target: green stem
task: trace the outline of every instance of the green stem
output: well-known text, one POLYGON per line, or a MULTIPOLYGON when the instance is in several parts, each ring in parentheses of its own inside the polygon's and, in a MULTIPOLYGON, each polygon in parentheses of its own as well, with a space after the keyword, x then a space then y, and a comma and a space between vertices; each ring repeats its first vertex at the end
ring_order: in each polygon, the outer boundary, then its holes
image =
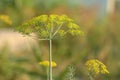
POLYGON ((94 80, 94 77, 90 74, 88 74, 90 80, 94 80))
POLYGON ((50 40, 48 39, 37 39, 40 40, 50 40))
POLYGON ((49 68, 48 66, 46 70, 47 74, 47 80, 49 80, 49 68))
POLYGON ((49 64, 50 62, 49 69, 49 80, 52 80, 52 39, 49 40, 50 45, 50 49, 49 56, 49 64))
POLYGON ((62 26, 63 23, 61 23, 61 24, 55 32, 52 37, 53 38, 55 36, 62 26))

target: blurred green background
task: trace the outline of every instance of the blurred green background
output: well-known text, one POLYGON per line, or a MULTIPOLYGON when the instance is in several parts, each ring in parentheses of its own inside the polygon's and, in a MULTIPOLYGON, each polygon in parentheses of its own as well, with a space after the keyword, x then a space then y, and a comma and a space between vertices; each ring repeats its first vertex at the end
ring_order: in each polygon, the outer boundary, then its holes
MULTIPOLYGON (((55 68, 53 68, 53 76, 54 80, 65 80, 65 74, 66 76, 67 67, 72 64, 75 68, 75 76, 76 80, 88 80, 87 73, 85 66, 85 64, 86 60, 91 59, 98 59, 103 62, 107 66, 109 71, 110 71, 110 80, 120 80, 120 12, 120 8, 118 5, 117 7, 113 13, 108 13, 106 8, 107 4, 106 0, 96 0, 91 0, 91 2, 88 0, 55 0, 4 0, 0 0, 0 15, 4 14, 9 16, 12 22, 12 25, 6 24, 4 21, 0 20, 0 80, 47 80, 45 68, 39 65, 38 62, 44 60, 48 60, 49 46, 47 41, 38 41, 22 35, 16 32, 14 32, 14 28, 20 25, 24 22, 36 16, 38 16, 42 14, 59 14, 57 15, 65 14, 72 18, 76 23, 80 25, 81 28, 85 33, 86 34, 79 39, 74 37, 60 38, 54 40, 53 43, 53 60, 56 61, 56 62, 58 66, 55 68)), ((101 80, 100 78, 99 78, 95 80, 101 80)), ((103 78, 102 80, 107 80, 102 77, 103 78)))

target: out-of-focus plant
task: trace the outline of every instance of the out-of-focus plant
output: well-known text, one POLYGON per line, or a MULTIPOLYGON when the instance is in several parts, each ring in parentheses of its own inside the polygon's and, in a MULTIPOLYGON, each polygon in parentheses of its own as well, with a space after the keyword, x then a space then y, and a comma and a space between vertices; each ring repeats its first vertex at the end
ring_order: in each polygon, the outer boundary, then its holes
POLYGON ((74 23, 74 21, 70 18, 65 15, 60 15, 62 16, 56 15, 43 15, 36 17, 23 24, 17 28, 18 31, 22 33, 27 35, 31 35, 32 37, 31 33, 34 33, 38 36, 34 36, 38 38, 38 40, 48 40, 49 42, 49 64, 50 62, 49 69, 49 80, 52 80, 52 40, 56 37, 58 36, 63 37, 67 35, 68 33, 68 35, 77 36, 83 35, 83 33, 78 25, 74 23))
POLYGON ((70 65, 69 64, 67 71, 65 78, 65 80, 75 80, 75 70, 74 66, 70 65))
POLYGON ((4 21, 5 23, 11 25, 12 23, 12 22, 9 16, 7 15, 0 15, 0 20, 4 21))
POLYGON ((15 79, 17 75, 16 74, 15 65, 14 61, 11 60, 8 53, 9 51, 7 47, 5 46, 4 48, 0 49, 0 80, 12 80, 10 79, 14 80, 15 80, 15 79))
POLYGON ((4 22, 5 24, 12 25, 12 21, 8 15, 1 14, 0 17, 0 22, 4 22))
POLYGON ((85 64, 87 68, 89 75, 88 73, 90 80, 94 80, 95 77, 100 74, 109 74, 109 71, 108 71, 106 66, 101 62, 98 60, 94 59, 92 60, 88 60, 85 64))

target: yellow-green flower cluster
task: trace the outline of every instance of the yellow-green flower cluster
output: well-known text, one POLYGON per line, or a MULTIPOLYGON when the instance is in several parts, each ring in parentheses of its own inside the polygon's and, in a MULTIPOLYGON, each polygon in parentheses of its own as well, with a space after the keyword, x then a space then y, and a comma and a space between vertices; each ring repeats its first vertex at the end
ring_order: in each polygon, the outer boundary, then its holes
POLYGON ((39 35, 41 36, 39 37, 46 38, 50 38, 50 36, 53 37, 56 35, 61 36, 65 36, 67 34, 73 35, 74 36, 83 34, 83 32, 81 31, 79 26, 73 22, 73 20, 65 15, 58 15, 52 14, 50 15, 42 15, 34 18, 23 24, 22 26, 18 27, 18 30, 23 33, 25 34, 36 33, 39 35))
POLYGON ((11 18, 10 20, 9 16, 5 15, 0 15, 0 20, 4 21, 5 23, 11 25, 12 23, 11 18))
MULTIPOLYGON (((41 65, 47 67, 49 67, 50 63, 49 61, 42 61, 38 63, 41 65)), ((51 63, 52 65, 50 66, 55 67, 57 66, 56 62, 53 61, 51 63)))
POLYGON ((61 16, 53 14, 51 16, 50 14, 49 20, 52 22, 57 22, 55 23, 59 24, 63 22, 72 22, 73 20, 69 18, 65 15, 61 15, 61 16))
POLYGON ((108 68, 101 62, 95 59, 91 60, 88 60, 85 64, 89 72, 95 75, 100 74, 108 74, 110 72, 106 69, 108 68))

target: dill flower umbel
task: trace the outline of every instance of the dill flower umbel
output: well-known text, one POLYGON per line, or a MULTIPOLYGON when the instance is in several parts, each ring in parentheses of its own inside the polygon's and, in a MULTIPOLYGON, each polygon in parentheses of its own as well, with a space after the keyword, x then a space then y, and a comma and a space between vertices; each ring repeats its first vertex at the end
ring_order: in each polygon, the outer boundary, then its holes
POLYGON ((109 71, 108 71, 106 66, 101 62, 95 59, 91 60, 88 60, 85 64, 89 72, 93 74, 93 75, 102 74, 109 74, 109 71))
MULTIPOLYGON (((45 66, 45 67, 49 67, 49 61, 42 61, 40 62, 39 63, 39 64, 45 66)), ((56 62, 52 61, 52 67, 56 67, 57 66, 56 62)))
POLYGON ((65 15, 60 15, 53 14, 49 15, 41 15, 30 20, 25 23, 24 23, 16 29, 25 34, 36 33, 38 36, 39 34, 39 37, 43 39, 43 38, 48 39, 51 37, 52 38, 54 38, 54 36, 59 36, 63 37, 67 35, 68 34, 74 36, 78 36, 83 35, 83 31, 81 31, 80 26, 75 23, 74 22, 72 19, 65 15))
POLYGON ((12 24, 12 22, 9 17, 10 16, 4 15, 0 15, 0 20, 1 20, 10 25, 12 24))

